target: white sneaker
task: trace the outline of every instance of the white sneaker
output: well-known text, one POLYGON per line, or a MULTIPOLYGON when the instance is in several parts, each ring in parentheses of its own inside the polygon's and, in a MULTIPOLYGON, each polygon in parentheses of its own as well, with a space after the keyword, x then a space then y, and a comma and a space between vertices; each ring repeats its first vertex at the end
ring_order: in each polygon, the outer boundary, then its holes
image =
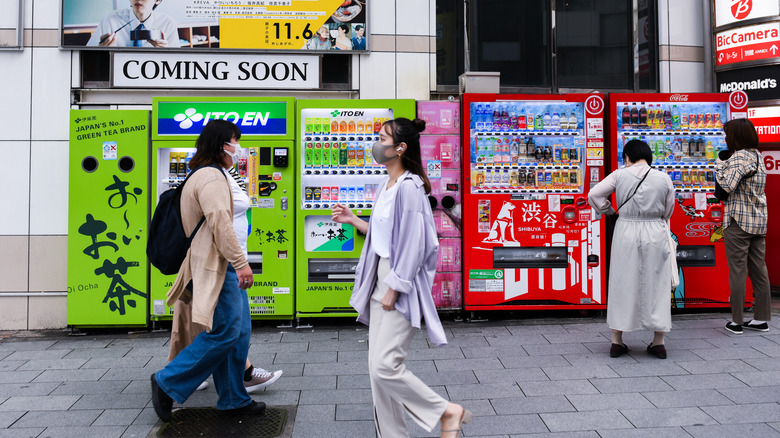
POLYGON ((209 385, 208 381, 203 381, 196 389, 196 391, 201 391, 206 389, 209 385))
POLYGON ((247 392, 251 392, 268 387, 270 385, 280 378, 284 371, 280 370, 270 372, 262 368, 255 367, 252 372, 252 379, 249 381, 243 381, 247 392))

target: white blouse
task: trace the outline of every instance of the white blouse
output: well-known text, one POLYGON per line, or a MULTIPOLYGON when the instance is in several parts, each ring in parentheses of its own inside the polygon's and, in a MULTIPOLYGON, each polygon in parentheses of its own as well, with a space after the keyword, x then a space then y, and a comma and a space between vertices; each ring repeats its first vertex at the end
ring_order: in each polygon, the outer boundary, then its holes
POLYGON ((398 184, 394 184, 391 188, 383 190, 375 201, 371 217, 372 248, 377 255, 382 258, 390 258, 390 247, 393 222, 393 209, 397 192, 397 188, 398 184))

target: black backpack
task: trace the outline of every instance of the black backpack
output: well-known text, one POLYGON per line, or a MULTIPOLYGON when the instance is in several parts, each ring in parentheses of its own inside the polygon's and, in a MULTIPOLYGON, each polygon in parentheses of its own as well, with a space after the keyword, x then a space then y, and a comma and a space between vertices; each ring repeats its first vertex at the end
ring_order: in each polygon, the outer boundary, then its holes
MULTIPOLYGON (((205 221, 205 216, 201 218, 191 235, 187 237, 182 222, 180 201, 184 186, 189 178, 198 170, 206 166, 202 166, 192 170, 185 180, 178 187, 169 189, 161 194, 149 227, 146 253, 152 265, 166 275, 177 274, 194 237, 205 221)), ((217 166, 208 166, 217 168, 217 166)))

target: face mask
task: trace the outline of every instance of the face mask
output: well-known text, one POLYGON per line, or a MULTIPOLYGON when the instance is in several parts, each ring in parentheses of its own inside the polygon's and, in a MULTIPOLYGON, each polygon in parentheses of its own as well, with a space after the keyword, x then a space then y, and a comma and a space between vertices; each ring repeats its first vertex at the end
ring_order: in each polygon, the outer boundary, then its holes
POLYGON ((230 156, 232 161, 232 164, 236 164, 239 162, 241 147, 239 143, 232 143, 226 142, 226 144, 233 146, 234 146, 235 149, 233 153, 230 152, 226 150, 223 151, 230 156))
POLYGON ((398 157, 398 155, 394 155, 393 157, 386 157, 384 152, 388 149, 395 148, 397 145, 385 145, 380 143, 380 141, 376 141, 372 146, 372 156, 374 161, 380 164, 385 164, 390 161, 398 157))

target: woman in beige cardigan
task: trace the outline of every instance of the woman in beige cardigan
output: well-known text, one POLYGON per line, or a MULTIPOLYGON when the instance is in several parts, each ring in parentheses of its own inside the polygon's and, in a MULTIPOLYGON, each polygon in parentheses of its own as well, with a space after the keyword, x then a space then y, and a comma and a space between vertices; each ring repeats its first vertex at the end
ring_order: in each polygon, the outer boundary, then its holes
POLYGON ((265 413, 265 404, 256 402, 249 396, 242 382, 251 334, 251 323, 246 290, 253 282, 253 275, 237 239, 233 226, 233 202, 230 184, 224 171, 232 162, 241 132, 235 124, 222 120, 212 120, 205 126, 196 143, 197 150, 190 163, 193 173, 187 181, 181 196, 181 212, 183 226, 188 235, 192 233, 201 217, 205 217, 205 222, 195 236, 177 277, 166 298, 170 306, 178 300, 191 301, 192 323, 206 328, 164 368, 151 376, 152 398, 155 411, 163 422, 171 421, 173 399, 182 404, 208 376, 212 374, 219 399, 216 407, 224 413, 248 415, 265 413))

